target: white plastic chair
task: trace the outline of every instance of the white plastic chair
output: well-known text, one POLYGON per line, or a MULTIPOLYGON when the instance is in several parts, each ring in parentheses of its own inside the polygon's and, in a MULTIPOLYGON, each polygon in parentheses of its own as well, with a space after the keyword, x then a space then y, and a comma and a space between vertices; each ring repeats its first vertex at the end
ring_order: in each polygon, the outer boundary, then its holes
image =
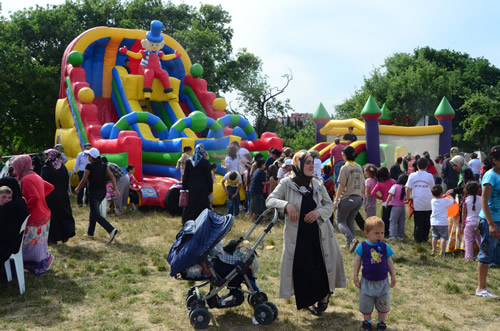
POLYGON ((11 255, 7 261, 5 261, 4 265, 7 277, 8 282, 12 281, 12 275, 10 261, 13 260, 15 265, 18 282, 21 296, 25 291, 24 267, 23 260, 22 250, 24 238, 24 232, 30 215, 28 215, 22 225, 20 232, 23 236, 21 240, 19 251, 16 253, 11 254, 11 255))

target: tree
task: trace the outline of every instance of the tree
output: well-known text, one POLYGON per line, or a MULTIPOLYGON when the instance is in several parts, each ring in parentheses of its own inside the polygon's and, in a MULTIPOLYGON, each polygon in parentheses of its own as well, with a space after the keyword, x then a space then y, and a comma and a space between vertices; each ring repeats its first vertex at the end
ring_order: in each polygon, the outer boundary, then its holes
POLYGON ((478 147, 469 139, 465 139, 466 130, 463 124, 468 114, 462 107, 470 97, 477 93, 486 93, 500 82, 500 70, 492 65, 485 58, 472 58, 467 54, 449 50, 437 50, 427 47, 415 49, 413 54, 397 53, 386 59, 383 65, 372 72, 369 77, 364 79, 364 85, 350 98, 336 108, 337 115, 341 118, 355 117, 360 118, 360 113, 368 97, 372 95, 379 105, 386 103, 394 117, 397 125, 413 125, 425 115, 429 116, 430 124, 437 124, 433 115, 442 97, 446 96, 456 113, 452 131, 455 142, 462 147, 467 148, 478 147))
POLYGON ((283 139, 283 145, 291 147, 296 151, 303 149, 308 149, 315 145, 315 125, 312 120, 308 120, 303 127, 297 126, 280 125, 277 131, 279 136, 283 139))
MULTIPOLYGON (((44 7, 38 6, 13 13, 9 19, 0 18, 0 60, 2 64, 0 71, 0 84, 2 91, 0 121, 3 132, 8 132, 10 139, 0 140, 0 151, 27 152, 42 150, 52 145, 55 129, 54 110, 58 95, 61 59, 68 44, 81 33, 96 26, 106 26, 149 30, 152 19, 158 19, 164 23, 164 32, 178 41, 187 51, 193 63, 200 63, 204 69, 203 79, 207 80, 208 89, 218 94, 232 90, 232 82, 237 81, 238 76, 230 72, 249 72, 248 68, 239 68, 238 65, 246 65, 249 61, 237 61, 232 54, 231 42, 234 30, 230 27, 231 17, 221 6, 201 5, 199 9, 185 4, 178 5, 160 0, 132 0, 124 2, 117 0, 68 0, 63 4, 44 7)), ((251 53, 246 52, 246 57, 253 61, 251 53)))
POLYGON ((245 49, 241 49, 237 54, 234 66, 241 69, 234 72, 237 74, 231 77, 230 81, 238 92, 237 103, 236 109, 233 109, 231 104, 231 111, 246 116, 250 115, 255 118, 254 123, 254 127, 258 135, 268 131, 273 131, 277 125, 276 117, 285 115, 292 109, 289 99, 279 100, 278 98, 286 89, 293 79, 293 72, 281 76, 286 80, 281 87, 270 86, 268 82, 268 77, 262 73, 262 63, 260 59, 252 54, 248 53, 245 49))

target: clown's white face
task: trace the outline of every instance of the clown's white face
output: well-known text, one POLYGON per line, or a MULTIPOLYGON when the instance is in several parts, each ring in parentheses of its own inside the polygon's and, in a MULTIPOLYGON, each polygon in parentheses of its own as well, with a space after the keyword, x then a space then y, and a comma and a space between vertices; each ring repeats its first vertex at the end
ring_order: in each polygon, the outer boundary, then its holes
POLYGON ((152 42, 146 39, 145 39, 141 41, 141 44, 144 49, 150 52, 157 52, 161 50, 164 46, 165 45, 164 41, 158 42, 152 42))

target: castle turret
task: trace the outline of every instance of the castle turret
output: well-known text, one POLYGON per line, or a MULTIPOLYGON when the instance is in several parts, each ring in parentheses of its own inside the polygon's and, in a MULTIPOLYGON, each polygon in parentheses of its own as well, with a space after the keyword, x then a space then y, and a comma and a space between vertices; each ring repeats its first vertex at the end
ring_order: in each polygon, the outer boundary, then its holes
POLYGON ((389 125, 393 124, 393 119, 390 112, 389 108, 387 107, 385 103, 384 103, 381 109, 382 115, 379 120, 379 124, 385 125, 389 125))
POLYGON ((366 144, 367 162, 376 165, 377 167, 380 166, 380 154, 379 131, 379 123, 378 121, 382 114, 380 109, 371 95, 367 101, 361 113, 362 118, 365 120, 365 134, 366 144))
POLYGON ((439 154, 443 155, 450 152, 451 147, 452 143, 451 133, 452 129, 452 120, 455 116, 455 112, 454 110, 446 98, 447 97, 443 97, 441 101, 434 114, 435 118, 437 119, 439 124, 443 127, 443 131, 440 135, 439 140, 439 154))
POLYGON ((330 120, 330 116, 326 110, 322 103, 320 103, 318 107, 314 113, 312 118, 315 123, 316 131, 315 137, 316 143, 325 142, 327 141, 326 136, 321 134, 320 131, 326 124, 330 120))

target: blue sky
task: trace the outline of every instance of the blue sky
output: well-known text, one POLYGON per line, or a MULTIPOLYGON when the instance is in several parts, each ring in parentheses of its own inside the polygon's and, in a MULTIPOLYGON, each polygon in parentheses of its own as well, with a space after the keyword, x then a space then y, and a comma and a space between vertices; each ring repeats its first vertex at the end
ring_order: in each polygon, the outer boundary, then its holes
MULTIPOLYGON (((397 52, 411 53, 415 48, 427 46, 438 49, 449 49, 466 53, 474 57, 484 57, 494 65, 500 68, 500 24, 497 19, 500 12, 500 1, 436 0, 432 1, 374 0, 311 0, 307 1, 289 0, 256 0, 250 1, 228 0, 182 1, 193 6, 199 6, 200 2, 220 5, 233 16, 231 26, 234 30, 233 45, 235 50, 245 47, 263 60, 265 73, 270 77, 270 84, 280 86, 283 82, 281 75, 292 69, 294 78, 283 97, 289 98, 296 112, 313 112, 321 101, 330 113, 334 114, 334 105, 339 104, 352 95, 356 89, 363 85, 363 77, 368 76, 373 69, 383 64, 384 59, 397 52)), ((63 0, 0 0, 2 4, 2 14, 34 5, 61 4, 63 0)), ((225 95, 228 102, 234 99, 236 95, 225 95)))

